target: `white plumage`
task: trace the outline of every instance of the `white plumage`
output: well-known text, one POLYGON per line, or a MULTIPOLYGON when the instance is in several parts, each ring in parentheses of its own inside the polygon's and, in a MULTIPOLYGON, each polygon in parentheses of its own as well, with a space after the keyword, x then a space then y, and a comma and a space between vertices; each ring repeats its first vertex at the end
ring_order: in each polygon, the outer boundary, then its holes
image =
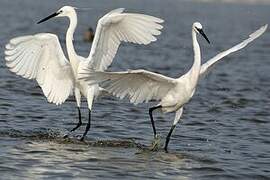
POLYGON ((47 97, 48 101, 54 103, 58 105, 64 102, 69 96, 73 89, 74 83, 74 79, 72 71, 70 64, 64 55, 59 42, 57 36, 52 34, 47 33, 44 33, 31 36, 25 36, 12 39, 6 46, 5 54, 6 64, 12 72, 16 73, 16 74, 28 79, 36 79, 38 83, 42 89, 45 96, 47 97))
POLYGON ((73 44, 73 36, 77 23, 77 15, 74 8, 69 6, 64 6, 56 12, 40 21, 39 23, 43 22, 53 17, 69 17, 70 24, 66 34, 66 44, 68 56, 68 61, 65 57, 57 36, 53 34, 47 33, 17 37, 11 40, 6 46, 5 54, 6 64, 11 71, 27 79, 36 79, 48 101, 58 105, 63 103, 68 97, 74 91, 79 113, 79 123, 72 131, 78 128, 81 124, 81 114, 79 109, 81 101, 81 94, 87 98, 89 111, 89 120, 84 134, 82 140, 90 127, 90 113, 92 108, 93 100, 105 90, 95 85, 88 85, 83 81, 77 79, 78 73, 81 69, 86 67, 101 71, 106 69, 111 64, 121 42, 129 42, 146 45, 152 42, 156 41, 156 36, 161 34, 162 24, 163 20, 149 15, 129 13, 123 13, 124 9, 122 8, 114 10, 105 15, 98 21, 95 37, 88 58, 84 58, 76 54, 73 44))
POLYGON ((146 45, 152 42, 157 40, 155 36, 162 34, 160 31, 163 27, 159 24, 164 21, 160 19, 155 17, 139 14, 126 13, 122 13, 125 9, 121 8, 113 11, 101 18, 98 22, 96 33, 99 36, 94 39, 92 47, 88 58, 87 59, 91 64, 92 68, 102 71, 106 69, 111 64, 114 57, 121 42, 130 42, 138 44, 142 44, 146 45))
POLYGON ((197 40, 196 33, 202 34, 209 43, 209 41, 203 31, 200 23, 194 23, 192 27, 192 34, 194 53, 194 62, 192 68, 184 75, 178 78, 172 78, 156 73, 151 72, 144 70, 132 70, 121 72, 104 72, 98 71, 96 72, 88 68, 86 68, 80 73, 79 78, 87 81, 89 85, 99 84, 103 87, 110 93, 121 99, 127 97, 131 103, 137 104, 151 100, 160 100, 160 103, 156 106, 149 109, 150 118, 153 126, 154 135, 156 138, 156 132, 152 115, 152 110, 159 108, 164 112, 176 112, 173 125, 166 139, 165 149, 167 152, 167 148, 171 134, 175 126, 179 121, 183 111, 183 107, 192 97, 195 91, 199 77, 203 76, 212 67, 220 60, 231 53, 239 50, 243 48, 248 44, 263 34, 267 30, 267 25, 264 26, 250 35, 249 38, 229 49, 220 53, 201 66, 201 57, 200 48, 197 40))
POLYGON ((210 59, 205 63, 201 66, 200 75, 201 76, 205 75, 212 67, 224 57, 243 48, 251 42, 263 34, 266 30, 268 26, 269 25, 264 25, 256 31, 249 35, 249 38, 236 45, 229 49, 218 54, 212 58, 210 59))
MULTIPOLYGON (((102 82, 106 81, 102 85, 108 92, 121 99, 127 96, 130 100, 130 102, 136 104, 144 102, 147 102, 151 100, 160 100, 167 94, 169 90, 176 86, 177 82, 175 79, 168 77, 155 73, 144 70, 130 70, 125 72, 108 72, 104 73, 102 72, 97 72, 91 73, 87 79, 88 83, 102 82)), ((88 71, 84 73, 80 73, 88 76, 89 72, 88 71)))

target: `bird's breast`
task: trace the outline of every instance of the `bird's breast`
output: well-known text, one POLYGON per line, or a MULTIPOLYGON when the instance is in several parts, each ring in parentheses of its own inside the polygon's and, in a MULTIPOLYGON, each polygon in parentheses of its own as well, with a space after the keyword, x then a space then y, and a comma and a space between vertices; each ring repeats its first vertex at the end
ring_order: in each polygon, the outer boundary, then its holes
POLYGON ((168 112, 176 111, 177 110, 185 104, 190 100, 194 92, 194 90, 193 90, 188 87, 184 85, 179 84, 179 85, 169 91, 167 95, 162 99, 161 104, 163 108, 164 106, 165 111, 168 112), (166 106, 167 108, 167 109, 165 108, 166 106))

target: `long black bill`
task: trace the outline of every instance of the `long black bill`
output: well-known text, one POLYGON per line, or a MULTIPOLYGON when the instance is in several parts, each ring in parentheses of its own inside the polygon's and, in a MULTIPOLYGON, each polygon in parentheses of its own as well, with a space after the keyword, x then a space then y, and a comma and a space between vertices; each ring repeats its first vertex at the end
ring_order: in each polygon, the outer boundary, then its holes
POLYGON ((202 29, 197 29, 200 34, 204 37, 209 44, 210 44, 210 42, 206 35, 202 29))
POLYGON ((43 19, 36 23, 39 24, 48 20, 58 15, 60 13, 56 12, 43 19))

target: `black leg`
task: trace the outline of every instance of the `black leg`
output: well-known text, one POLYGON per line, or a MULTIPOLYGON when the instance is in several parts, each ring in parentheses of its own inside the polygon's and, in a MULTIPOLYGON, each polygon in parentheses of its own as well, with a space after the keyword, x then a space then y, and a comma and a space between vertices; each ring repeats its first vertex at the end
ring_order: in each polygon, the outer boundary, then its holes
POLYGON ((152 126, 154 134, 154 139, 156 136, 156 131, 155 124, 152 113, 155 109, 162 108, 162 106, 160 105, 158 106, 157 106, 149 108, 149 113, 152 126))
POLYGON ((87 125, 84 133, 80 140, 83 141, 89 130, 91 125, 91 110, 89 110, 89 116, 87 125))
POLYGON ((72 132, 79 128, 82 124, 81 116, 81 112, 79 107, 77 107, 79 116, 79 120, 76 126, 77 127, 75 127, 70 131, 72 132))
POLYGON ((177 125, 172 125, 172 126, 166 138, 166 141, 164 149, 166 153, 167 152, 169 151, 167 150, 170 139, 171 135, 173 131, 176 126, 177 125))

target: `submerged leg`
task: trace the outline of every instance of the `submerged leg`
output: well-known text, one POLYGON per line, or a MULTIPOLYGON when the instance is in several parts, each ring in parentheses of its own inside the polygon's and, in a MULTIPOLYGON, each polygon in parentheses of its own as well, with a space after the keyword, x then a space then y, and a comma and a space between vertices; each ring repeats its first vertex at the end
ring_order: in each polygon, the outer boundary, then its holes
POLYGON ((80 107, 77 107, 78 110, 79 120, 76 126, 77 127, 75 127, 70 131, 72 132, 79 128, 82 124, 81 115, 80 107))
POLYGON ((154 135, 154 137, 155 139, 157 135, 156 132, 155 124, 152 113, 155 109, 162 108, 162 106, 160 105, 158 106, 157 106, 149 108, 149 114, 151 122, 154 135))
POLYGON ((91 111, 89 108, 89 113, 88 122, 86 126, 85 132, 84 133, 80 140, 83 141, 89 130, 91 126, 91 111))
POLYGON ((167 151, 168 153, 168 146, 170 139, 171 135, 173 131, 176 126, 176 125, 180 119, 181 116, 183 112, 183 107, 180 108, 180 109, 176 111, 174 122, 166 138, 166 141, 164 149, 166 153, 167 151))

